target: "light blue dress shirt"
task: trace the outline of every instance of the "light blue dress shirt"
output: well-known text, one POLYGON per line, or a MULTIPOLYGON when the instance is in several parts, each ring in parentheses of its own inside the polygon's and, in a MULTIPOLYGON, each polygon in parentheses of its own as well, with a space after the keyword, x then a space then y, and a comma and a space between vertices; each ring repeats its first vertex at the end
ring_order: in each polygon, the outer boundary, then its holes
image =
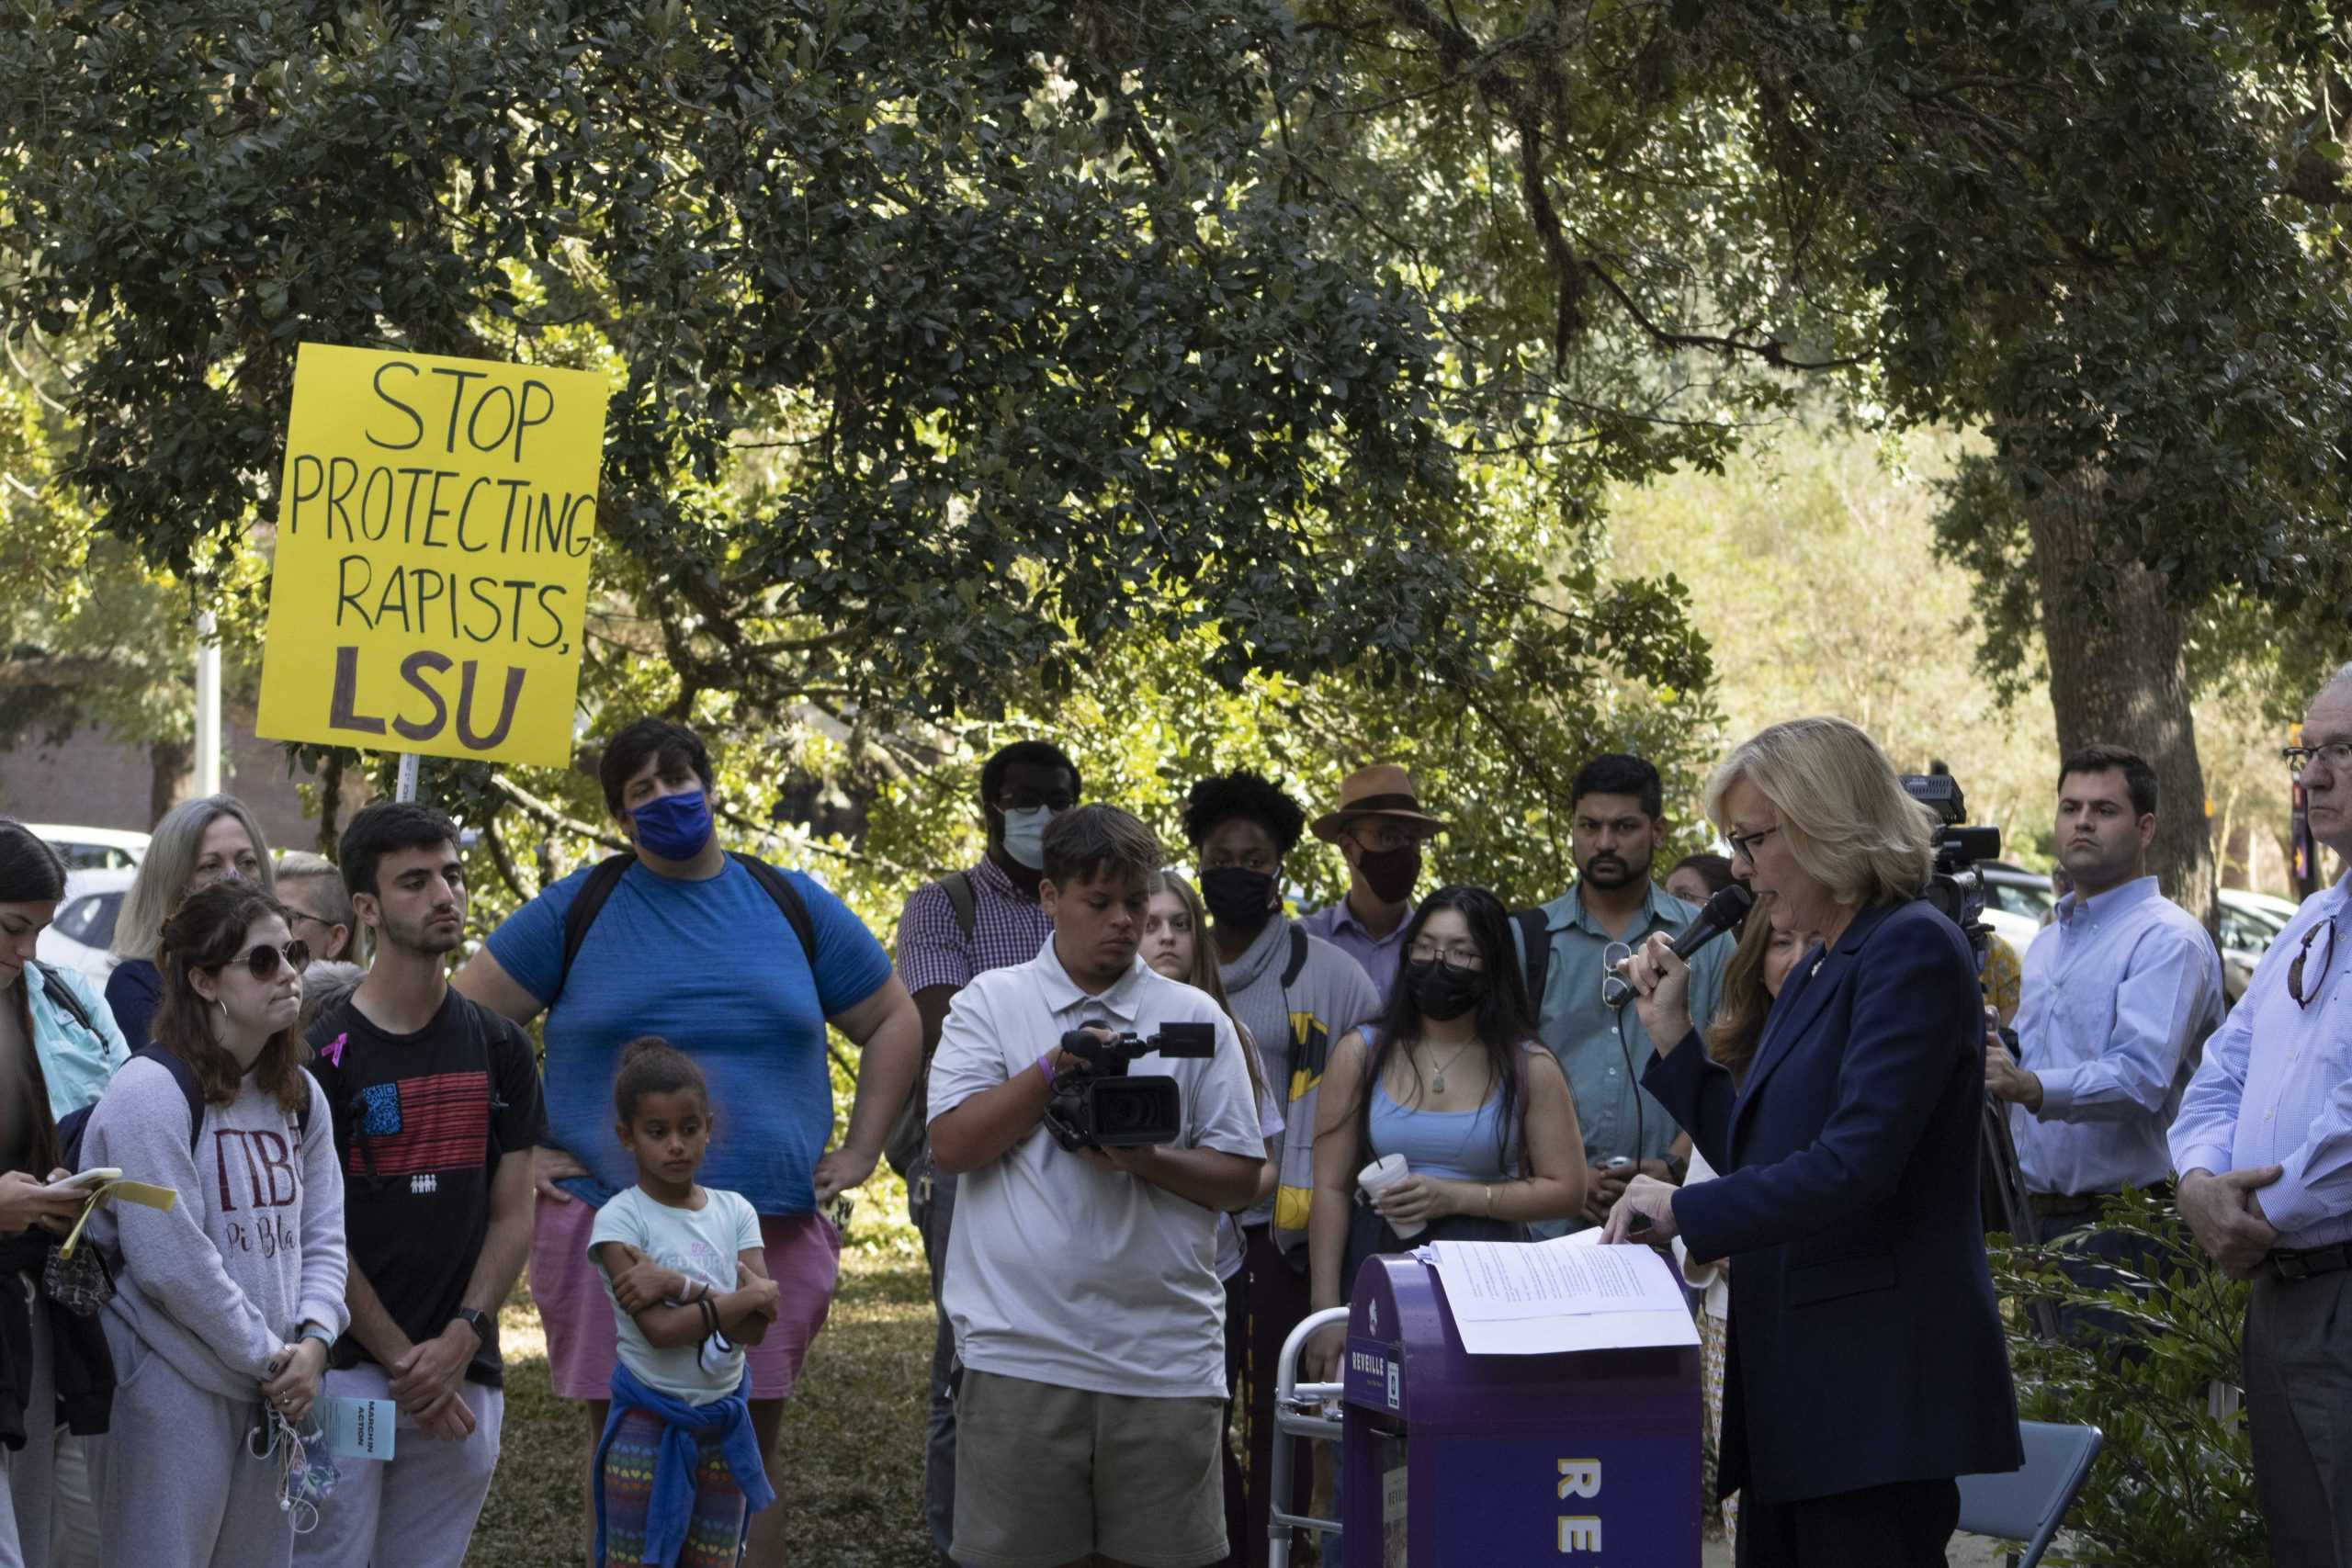
POLYGON ((2352 874, 2307 899, 2259 962, 2244 996, 2206 1046, 2204 1058, 2185 1094, 2169 1139, 2176 1171, 2204 1169, 2217 1173, 2277 1164, 2283 1176, 2254 1195, 2283 1247, 2299 1249, 2352 1240, 2352 874), (2300 1006, 2290 990, 2290 974, 2312 934, 2301 987, 2310 1004, 2300 1006))
POLYGON ((2072 893, 2058 905, 2055 919, 2037 934, 2024 957, 2017 1026, 2019 1064, 2039 1077, 2044 1097, 2039 1112, 2009 1107, 2012 1137, 2030 1191, 2063 1195, 2103 1194, 2163 1181, 2172 1169, 2165 1138, 2202 1043, 2222 1021, 2223 993, 2219 954, 2199 922, 2160 893, 2156 877, 2147 875, 2088 898, 2072 893))

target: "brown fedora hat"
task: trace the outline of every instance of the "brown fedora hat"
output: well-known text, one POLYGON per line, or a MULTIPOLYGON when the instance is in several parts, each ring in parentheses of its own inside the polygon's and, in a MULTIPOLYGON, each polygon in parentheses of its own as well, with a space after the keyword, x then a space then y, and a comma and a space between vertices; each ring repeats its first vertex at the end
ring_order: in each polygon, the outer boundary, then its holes
POLYGON ((1325 842, 1337 842, 1350 823, 1360 818, 1378 817, 1408 822, 1424 829, 1424 836, 1445 830, 1447 824, 1420 811, 1412 777, 1401 765, 1379 762, 1359 770, 1343 780, 1338 807, 1313 821, 1310 831, 1325 842))

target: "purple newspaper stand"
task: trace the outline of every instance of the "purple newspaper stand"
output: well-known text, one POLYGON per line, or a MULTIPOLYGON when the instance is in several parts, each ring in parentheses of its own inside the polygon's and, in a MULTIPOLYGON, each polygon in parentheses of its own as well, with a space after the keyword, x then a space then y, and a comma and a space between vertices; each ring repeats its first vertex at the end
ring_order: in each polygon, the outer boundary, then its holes
POLYGON ((1345 1568, 1514 1568, 1541 1563, 1612 1564, 1634 1568, 1696 1568, 1701 1561, 1701 1402, 1697 1348, 1623 1349, 1537 1356, 1467 1356, 1444 1301, 1440 1272, 1405 1255, 1370 1258, 1357 1278, 1348 1324, 1344 1387, 1342 1550, 1345 1568))

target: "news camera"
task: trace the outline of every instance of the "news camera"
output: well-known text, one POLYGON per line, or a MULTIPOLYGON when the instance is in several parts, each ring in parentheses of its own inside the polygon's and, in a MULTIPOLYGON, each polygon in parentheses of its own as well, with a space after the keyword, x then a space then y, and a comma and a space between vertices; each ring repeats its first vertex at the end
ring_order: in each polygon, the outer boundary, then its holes
POLYGON ((1967 825, 1964 795, 1955 778, 1948 773, 1901 776, 1901 783, 1907 793, 1935 812, 1939 821, 1932 839, 1934 861, 1922 896, 1966 934, 1981 970, 1985 959, 1990 929, 1983 919, 1985 902, 1980 863, 1999 859, 2002 842, 1998 827, 1967 825))
POLYGON ((1178 1140, 1184 1125, 1181 1087, 1173 1076, 1129 1074, 1129 1066, 1141 1056, 1155 1054, 1164 1058, 1209 1058, 1216 1050, 1216 1028, 1212 1022, 1165 1023, 1148 1038, 1128 1031, 1107 1042, 1091 1029, 1067 1032, 1059 1041, 1059 1050, 1080 1060, 1082 1066, 1057 1074, 1043 1121, 1063 1148, 1075 1152, 1088 1148, 1162 1145, 1178 1140))

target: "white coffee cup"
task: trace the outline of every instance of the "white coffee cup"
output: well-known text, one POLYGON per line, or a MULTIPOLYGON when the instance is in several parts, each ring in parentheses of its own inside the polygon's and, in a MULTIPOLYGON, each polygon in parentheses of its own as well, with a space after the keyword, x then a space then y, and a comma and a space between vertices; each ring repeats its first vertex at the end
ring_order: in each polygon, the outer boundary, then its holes
MULTIPOLYGON (((1366 1195, 1376 1201, 1381 1193, 1404 1179, 1410 1174, 1407 1158, 1402 1153, 1391 1153, 1363 1168, 1359 1174, 1359 1184, 1366 1195)), ((1400 1239, 1409 1240, 1426 1229, 1425 1223, 1415 1222, 1408 1224, 1391 1221, 1391 1227, 1400 1239)))

